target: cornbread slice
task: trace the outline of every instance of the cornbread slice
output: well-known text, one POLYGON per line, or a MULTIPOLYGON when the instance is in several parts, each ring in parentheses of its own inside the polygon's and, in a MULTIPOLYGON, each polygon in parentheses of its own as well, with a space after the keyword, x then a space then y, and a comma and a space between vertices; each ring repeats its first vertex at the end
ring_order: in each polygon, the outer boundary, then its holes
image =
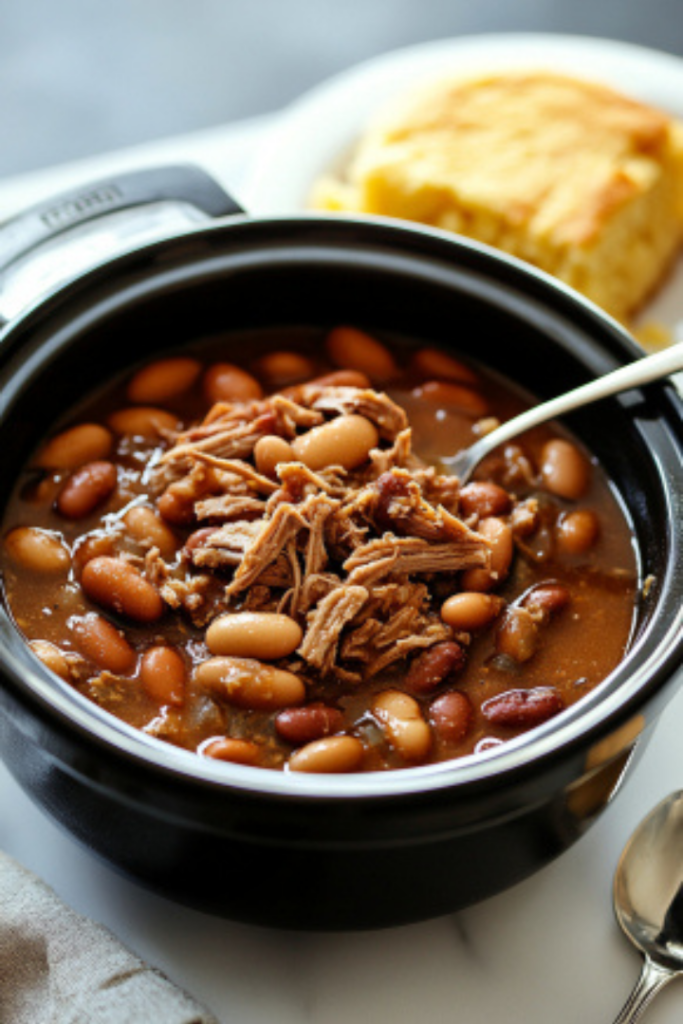
POLYGON ((444 228, 496 246, 557 276, 622 320, 635 311, 661 281, 680 244, 683 232, 683 127, 664 114, 602 85, 543 71, 508 71, 466 80, 441 82, 422 90, 371 127, 358 146, 343 177, 319 180, 310 201, 315 208, 386 215, 444 228))

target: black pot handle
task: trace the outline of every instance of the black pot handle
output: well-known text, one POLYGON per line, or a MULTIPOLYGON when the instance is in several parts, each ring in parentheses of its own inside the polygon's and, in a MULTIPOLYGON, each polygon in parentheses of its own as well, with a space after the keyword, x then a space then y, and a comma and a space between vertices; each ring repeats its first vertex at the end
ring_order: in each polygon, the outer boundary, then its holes
POLYGON ((243 209, 201 168, 191 165, 175 165, 118 174, 65 192, 39 203, 10 219, 0 226, 0 272, 50 239, 89 221, 129 208, 142 206, 164 201, 179 201, 188 203, 212 218, 243 213, 243 209))

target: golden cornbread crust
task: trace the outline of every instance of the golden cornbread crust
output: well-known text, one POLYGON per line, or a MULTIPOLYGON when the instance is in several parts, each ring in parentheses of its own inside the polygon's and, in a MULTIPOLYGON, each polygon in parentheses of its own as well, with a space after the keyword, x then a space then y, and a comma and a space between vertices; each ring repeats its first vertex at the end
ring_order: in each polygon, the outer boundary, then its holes
POLYGON ((398 217, 450 230, 498 247, 564 280, 620 319, 634 313, 662 279, 682 240, 683 127, 662 113, 602 85, 544 71, 509 71, 465 80, 441 82, 422 90, 374 124, 361 140, 343 178, 326 178, 316 183, 311 200, 313 207, 398 217))

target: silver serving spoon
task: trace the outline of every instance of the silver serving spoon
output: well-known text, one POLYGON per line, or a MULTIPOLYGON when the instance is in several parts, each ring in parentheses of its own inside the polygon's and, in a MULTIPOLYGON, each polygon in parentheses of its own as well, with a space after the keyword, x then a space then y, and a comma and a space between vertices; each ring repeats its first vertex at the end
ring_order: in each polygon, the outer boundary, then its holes
POLYGON ((452 456, 440 460, 445 469, 458 477, 462 485, 466 482, 475 468, 483 458, 500 445, 530 429, 570 411, 616 393, 640 386, 683 369, 683 341, 671 347, 636 361, 613 372, 530 409, 506 422, 478 440, 474 444, 452 456))
POLYGON ((645 959, 640 977, 632 993, 614 1024, 634 1024, 660 989, 683 971, 683 790, 679 790, 662 801, 639 826, 625 847, 616 869, 613 890, 614 909, 619 923, 628 937, 644 954, 645 959))

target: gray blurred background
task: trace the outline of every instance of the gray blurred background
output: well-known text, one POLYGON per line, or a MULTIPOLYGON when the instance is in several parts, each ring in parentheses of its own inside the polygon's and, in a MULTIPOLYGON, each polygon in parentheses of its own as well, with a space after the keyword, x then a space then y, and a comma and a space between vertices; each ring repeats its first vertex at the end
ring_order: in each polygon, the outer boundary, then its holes
POLYGON ((683 55, 683 0, 365 0, 117 0, 113 4, 84 0, 0 0, 0 178, 111 150, 275 111, 324 79, 367 58, 398 47, 451 36, 494 31, 544 31, 616 38, 683 55))

